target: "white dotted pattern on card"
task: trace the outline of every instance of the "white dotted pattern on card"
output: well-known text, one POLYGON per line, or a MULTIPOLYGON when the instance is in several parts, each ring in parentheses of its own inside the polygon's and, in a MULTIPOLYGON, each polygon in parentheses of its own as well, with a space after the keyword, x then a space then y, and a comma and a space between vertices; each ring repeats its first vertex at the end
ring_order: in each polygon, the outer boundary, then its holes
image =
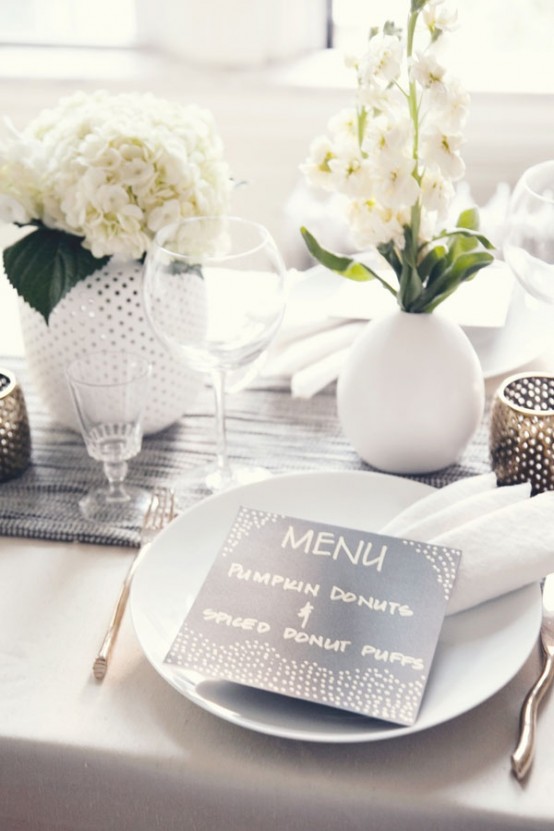
POLYGON ((221 553, 223 557, 232 553, 240 542, 250 534, 252 530, 258 530, 269 523, 275 523, 282 515, 275 513, 260 511, 248 508, 241 507, 223 546, 221 553))
POLYGON ((169 664, 186 666, 209 677, 222 679, 229 678, 237 682, 302 699, 306 698, 343 709, 358 712, 389 721, 409 724, 415 720, 426 678, 422 672, 411 682, 402 681, 385 668, 368 668, 334 672, 314 661, 287 659, 267 643, 249 640, 232 644, 223 651, 212 641, 192 631, 185 625, 178 635, 166 660, 169 664))
POLYGON ((449 600, 453 589, 457 571, 457 566, 459 559, 459 552, 455 549, 404 539, 402 542, 407 546, 410 546, 417 555, 424 556, 431 565, 432 569, 435 574, 437 582, 443 590, 445 601, 449 600))

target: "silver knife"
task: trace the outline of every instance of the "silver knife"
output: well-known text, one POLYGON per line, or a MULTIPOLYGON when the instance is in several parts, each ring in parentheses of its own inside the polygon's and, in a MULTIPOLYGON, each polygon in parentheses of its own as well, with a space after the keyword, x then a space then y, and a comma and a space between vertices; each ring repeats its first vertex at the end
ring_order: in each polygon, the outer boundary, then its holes
POLYGON ((554 678, 554 573, 547 576, 543 588, 543 616, 540 636, 543 654, 543 665, 541 673, 534 685, 529 691, 523 703, 520 716, 519 738, 515 749, 511 757, 512 769, 517 779, 522 780, 528 772, 531 766, 534 753, 538 707, 554 678))

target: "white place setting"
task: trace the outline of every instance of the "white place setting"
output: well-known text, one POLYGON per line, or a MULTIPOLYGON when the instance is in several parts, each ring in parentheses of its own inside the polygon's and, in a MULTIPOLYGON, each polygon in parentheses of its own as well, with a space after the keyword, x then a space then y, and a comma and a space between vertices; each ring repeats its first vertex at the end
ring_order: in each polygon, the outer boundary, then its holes
MULTIPOLYGON (((554 827, 551 682, 554 678, 554 290, 554 161, 521 156, 513 182, 494 172, 495 197, 480 211, 466 182, 465 145, 480 141, 469 120, 470 98, 450 63, 459 14, 443 0, 404 0, 403 20, 372 22, 363 50, 347 58, 343 85, 308 99, 328 120, 288 115, 298 104, 294 85, 287 88, 282 121, 271 148, 290 138, 283 158, 263 143, 282 75, 274 54, 259 80, 264 105, 254 106, 240 75, 222 68, 216 95, 209 71, 196 66, 194 90, 177 83, 154 92, 122 83, 94 89, 67 85, 54 103, 39 84, 29 120, 19 111, 0 134, 0 754, 0 829, 8 831, 183 831, 353 830, 545 831, 554 827), (275 216, 295 204, 294 234, 304 256, 295 260, 275 216), (320 222, 294 196, 296 176, 320 199, 320 222), (266 209, 245 210, 242 195, 257 186, 266 209), (250 184, 234 151, 238 147, 263 180, 250 184), (270 168, 283 181, 277 190, 265 177, 270 168), (296 158, 285 183, 288 153, 296 158)), ((204 49, 223 58, 231 28, 218 48, 210 38, 204 49)), ((287 36, 297 26, 287 9, 287 36)), ((155 14, 163 30, 166 5, 155 14)))

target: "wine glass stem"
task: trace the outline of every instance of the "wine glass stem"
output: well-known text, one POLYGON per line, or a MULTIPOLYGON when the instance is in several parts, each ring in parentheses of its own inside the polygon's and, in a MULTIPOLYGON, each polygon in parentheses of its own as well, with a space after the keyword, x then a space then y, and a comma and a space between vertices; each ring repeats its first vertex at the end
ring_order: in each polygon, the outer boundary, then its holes
POLYGON ((124 460, 119 462, 104 462, 103 466, 105 474, 108 480, 108 491, 106 497, 107 501, 127 501, 129 496, 123 484, 127 474, 128 466, 124 460))
POLYGON ((215 401, 215 431, 216 453, 216 462, 217 468, 222 480, 230 478, 231 473, 228 460, 226 432, 225 393, 225 386, 226 374, 224 370, 213 370, 211 375, 215 401))

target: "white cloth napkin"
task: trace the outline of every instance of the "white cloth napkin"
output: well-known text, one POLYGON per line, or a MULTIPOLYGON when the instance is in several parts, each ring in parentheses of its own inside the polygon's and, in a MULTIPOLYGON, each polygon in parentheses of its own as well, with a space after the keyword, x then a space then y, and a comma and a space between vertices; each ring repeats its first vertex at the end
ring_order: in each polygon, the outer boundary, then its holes
POLYGON ((350 347, 358 333, 363 330, 364 324, 360 322, 333 322, 324 327, 318 327, 313 333, 287 341, 282 340, 263 369, 263 374, 290 377, 291 391, 293 397, 310 398, 336 379, 350 347))
POLYGON ((337 379, 341 367, 350 348, 356 337, 363 329, 367 321, 334 316, 332 312, 333 298, 340 284, 340 278, 319 266, 307 272, 289 271, 289 292, 286 313, 278 334, 268 353, 268 358, 261 372, 262 377, 282 377, 289 380, 293 397, 309 399, 337 379))
POLYGON ((554 569, 554 490, 531 497, 529 484, 498 487, 493 473, 457 481, 423 498, 399 514, 382 529, 382 533, 460 549, 462 556, 457 578, 446 614, 453 614, 542 579, 554 569))

